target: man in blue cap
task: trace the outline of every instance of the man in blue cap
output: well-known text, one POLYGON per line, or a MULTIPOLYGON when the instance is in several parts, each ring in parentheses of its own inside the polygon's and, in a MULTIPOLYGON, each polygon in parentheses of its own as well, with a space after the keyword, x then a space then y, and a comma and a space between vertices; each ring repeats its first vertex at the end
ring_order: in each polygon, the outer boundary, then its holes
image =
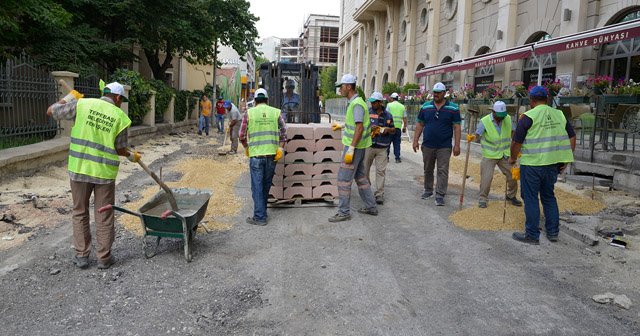
POLYGON ((567 164, 574 161, 573 154, 576 144, 575 131, 562 112, 547 105, 547 90, 541 86, 535 86, 529 92, 531 108, 519 120, 511 146, 509 163, 513 165, 521 153, 521 195, 524 201, 525 218, 525 232, 516 232, 511 236, 518 241, 534 245, 539 245, 539 236, 540 216, 539 201, 543 205, 545 220, 545 229, 547 239, 552 242, 558 242, 559 226, 559 212, 557 202, 554 193, 554 187, 558 174, 564 170, 567 164))

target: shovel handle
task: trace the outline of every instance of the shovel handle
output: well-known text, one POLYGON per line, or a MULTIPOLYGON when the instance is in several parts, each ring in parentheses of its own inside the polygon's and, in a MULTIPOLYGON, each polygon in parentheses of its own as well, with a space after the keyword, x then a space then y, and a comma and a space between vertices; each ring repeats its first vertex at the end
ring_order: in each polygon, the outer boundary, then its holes
POLYGON ((143 160, 137 160, 138 164, 156 181, 167 194, 169 202, 173 211, 178 211, 178 208, 176 200, 174 195, 170 188, 152 171, 141 161, 143 160))

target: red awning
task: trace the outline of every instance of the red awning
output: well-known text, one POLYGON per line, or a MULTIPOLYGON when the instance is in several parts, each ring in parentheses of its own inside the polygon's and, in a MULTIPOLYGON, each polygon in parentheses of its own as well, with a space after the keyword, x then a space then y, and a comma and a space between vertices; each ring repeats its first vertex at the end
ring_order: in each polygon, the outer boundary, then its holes
POLYGON ((460 61, 458 61, 435 65, 434 66, 426 67, 416 72, 416 77, 420 78, 421 77, 428 76, 445 73, 446 72, 458 71, 459 69, 460 61))
POLYGON ((640 19, 594 29, 574 34, 559 37, 535 43, 534 48, 534 54, 539 55, 592 46, 629 39, 640 36, 640 19))
POLYGON ((458 69, 459 70, 465 70, 474 68, 485 67, 491 65, 498 64, 506 62, 525 58, 531 55, 533 51, 532 44, 528 44, 522 46, 491 53, 484 54, 462 60, 458 69))

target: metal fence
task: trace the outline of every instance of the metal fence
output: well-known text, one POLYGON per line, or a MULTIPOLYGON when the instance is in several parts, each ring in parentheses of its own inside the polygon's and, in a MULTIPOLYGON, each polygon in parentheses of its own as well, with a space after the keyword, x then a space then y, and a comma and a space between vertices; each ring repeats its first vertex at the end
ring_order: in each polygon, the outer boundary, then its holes
POLYGON ((59 124, 45 114, 48 106, 57 100, 57 85, 47 69, 36 65, 27 55, 16 58, 10 58, 0 64, 0 149, 18 146, 50 139, 56 136, 59 129, 59 124))
POLYGON ((89 76, 85 77, 80 77, 74 80, 74 89, 83 94, 85 98, 101 98, 101 93, 99 87, 99 78, 96 76, 89 76))
POLYGON ((328 113, 333 116, 344 116, 346 112, 346 109, 348 104, 348 100, 345 98, 335 98, 331 99, 327 99, 325 102, 325 113, 328 113))

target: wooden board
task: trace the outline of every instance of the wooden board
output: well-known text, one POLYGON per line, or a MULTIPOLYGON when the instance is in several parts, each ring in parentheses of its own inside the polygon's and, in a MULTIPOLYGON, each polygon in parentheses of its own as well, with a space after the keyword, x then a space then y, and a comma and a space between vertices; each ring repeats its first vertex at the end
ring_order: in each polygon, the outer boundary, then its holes
POLYGON ((338 199, 335 197, 323 197, 325 198, 311 199, 300 198, 288 199, 269 199, 267 206, 273 208, 277 207, 282 208, 293 208, 316 207, 333 207, 338 205, 338 199))

